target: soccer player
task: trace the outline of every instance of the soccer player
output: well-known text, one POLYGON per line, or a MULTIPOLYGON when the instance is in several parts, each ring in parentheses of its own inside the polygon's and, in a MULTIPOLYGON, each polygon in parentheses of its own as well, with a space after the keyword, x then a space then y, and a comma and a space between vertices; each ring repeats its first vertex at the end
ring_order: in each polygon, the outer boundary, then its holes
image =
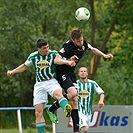
POLYGON ((79 68, 78 74, 80 78, 77 82, 78 88, 77 86, 78 94, 78 106, 79 114, 79 118, 80 122, 79 120, 80 130, 81 130, 80 133, 88 133, 89 125, 91 118, 92 110, 92 106, 94 94, 94 92, 97 92, 100 96, 100 98, 98 102, 98 107, 100 108, 104 106, 104 92, 95 81, 91 80, 87 78, 88 74, 88 71, 86 67, 84 66, 83 66, 79 68))
MULTIPOLYGON (((71 112, 72 108, 71 107, 69 103, 68 105, 68 100, 63 96, 61 87, 55 77, 56 73, 55 72, 56 66, 54 63, 54 59, 57 53, 56 51, 53 51, 49 49, 49 44, 43 39, 39 39, 37 42, 37 51, 34 52, 30 54, 27 60, 23 64, 12 70, 8 70, 7 73, 8 76, 14 75, 14 74, 22 72, 26 70, 27 68, 28 67, 33 65, 35 69, 36 73, 36 82, 34 86, 33 98, 34 96, 33 102, 35 110, 36 122, 36 128, 38 129, 38 133, 44 133, 45 129, 45 121, 43 115, 44 106, 48 101, 48 94, 55 98, 59 101, 59 104, 64 111, 66 116, 69 117, 70 117, 71 112)), ((75 62, 73 61, 64 61, 67 65, 71 65, 75 62)), ((56 117, 54 113, 52 117, 55 119, 56 117)))
MULTIPOLYGON (((94 53, 105 58, 113 59, 113 55, 111 54, 105 54, 96 48, 93 47, 88 43, 84 40, 83 36, 81 31, 77 29, 73 29, 70 34, 71 36, 71 40, 67 41, 63 46, 62 48, 58 53, 55 58, 55 64, 57 64, 57 70, 56 68, 57 74, 57 79, 63 89, 65 90, 66 94, 67 95, 63 95, 69 100, 72 107, 72 111, 71 115, 73 122, 73 129, 74 133, 79 133, 79 125, 78 108, 77 90, 75 86, 76 81, 76 77, 74 72, 77 64, 78 64, 79 61, 83 56, 86 50, 92 51, 94 53), (75 61, 76 65, 74 66, 67 65, 62 63, 63 61, 64 60, 71 60, 75 61)), ((55 113, 55 109, 56 111, 59 107, 58 101, 57 101, 48 109, 50 113, 55 113)))

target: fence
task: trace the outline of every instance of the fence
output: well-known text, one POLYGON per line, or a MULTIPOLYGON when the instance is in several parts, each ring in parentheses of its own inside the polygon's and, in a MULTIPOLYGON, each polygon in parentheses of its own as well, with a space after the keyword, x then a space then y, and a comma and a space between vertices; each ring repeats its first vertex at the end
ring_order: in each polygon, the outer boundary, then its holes
MULTIPOLYGON (((6 108, 3 107, 1 108, 0 109, 1 111, 14 110, 18 111, 17 112, 17 116, 18 122, 19 133, 22 133, 22 127, 21 114, 21 110, 35 110, 34 107, 4 107, 6 108)), ((56 128, 54 127, 56 127, 54 123, 52 123, 52 132, 55 133, 56 133, 56 128)), ((45 105, 44 109, 48 108, 49 107, 51 106, 49 105, 45 105)))

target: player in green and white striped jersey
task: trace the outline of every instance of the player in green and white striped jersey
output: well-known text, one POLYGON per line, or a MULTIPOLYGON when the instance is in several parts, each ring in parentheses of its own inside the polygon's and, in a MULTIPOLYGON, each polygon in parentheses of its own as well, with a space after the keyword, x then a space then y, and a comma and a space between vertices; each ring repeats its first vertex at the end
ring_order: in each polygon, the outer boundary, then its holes
POLYGON ((25 63, 26 66, 29 66, 34 65, 36 73, 36 82, 39 82, 51 79, 51 78, 55 77, 55 71, 56 65, 54 63, 54 59, 57 53, 58 52, 54 51, 48 50, 50 51, 46 51, 49 52, 48 56, 41 56, 38 51, 36 51, 30 54, 28 58, 25 63))
MULTIPOLYGON (((39 39, 37 42, 37 51, 34 52, 30 54, 27 60, 23 64, 12 70, 8 70, 7 73, 8 76, 10 76, 16 73, 18 73, 22 72, 26 70, 28 66, 34 66, 36 74, 36 82, 34 86, 34 90, 33 94, 34 98, 33 100, 33 104, 35 108, 36 124, 37 130, 38 128, 38 133, 44 133, 45 127, 45 121, 43 116, 43 112, 44 106, 48 101, 48 94, 50 94, 50 95, 58 100, 61 107, 64 111, 66 115, 66 117, 70 117, 72 108, 71 107, 69 103, 68 105, 68 100, 64 97, 62 93, 62 89, 55 77, 56 75, 56 70, 55 72, 56 66, 54 63, 54 59, 57 53, 56 51, 51 51, 47 42, 43 39, 39 39)), ((56 115, 51 113, 50 116, 51 121, 55 123, 56 123, 56 115)), ((64 61, 66 64, 70 65, 74 62, 70 61, 64 61)))
POLYGON ((104 106, 104 92, 95 81, 91 80, 87 78, 88 74, 87 68, 84 66, 83 66, 79 68, 79 70, 78 74, 80 78, 81 79, 77 80, 77 84, 78 88, 77 86, 78 94, 78 106, 79 116, 80 122, 79 120, 80 128, 81 132, 79 133, 87 133, 89 128, 89 124, 91 117, 92 111, 92 107, 94 92, 96 92, 100 95, 100 99, 98 103, 98 107, 100 108, 104 106))

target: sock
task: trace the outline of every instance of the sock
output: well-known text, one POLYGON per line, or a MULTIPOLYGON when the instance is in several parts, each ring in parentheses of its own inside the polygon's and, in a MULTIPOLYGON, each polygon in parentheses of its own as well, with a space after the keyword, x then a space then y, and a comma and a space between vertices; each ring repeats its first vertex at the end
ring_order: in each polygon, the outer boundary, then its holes
POLYGON ((60 109, 60 106, 58 102, 58 99, 57 101, 53 103, 51 107, 50 106, 49 111, 53 112, 54 113, 59 107, 60 109))
POLYGON ((73 131, 75 132, 79 132, 79 120, 78 109, 73 109, 71 115, 73 122, 73 131))
POLYGON ((59 103, 60 107, 64 110, 66 106, 67 103, 68 105, 68 100, 64 97, 63 97, 59 99, 59 103))
POLYGON ((80 131, 80 133, 86 133, 88 132, 80 131))
MULTIPOLYGON (((49 111, 53 112, 54 114, 55 112, 59 107, 60 109, 59 101, 57 99, 57 101, 53 103, 53 104, 49 109, 49 111)), ((67 94, 64 94, 64 97, 69 101, 68 97, 67 99, 67 94)))
POLYGON ((36 127, 38 131, 38 133, 44 133, 45 131, 45 127, 46 123, 44 122, 40 122, 42 123, 38 123, 37 122, 36 127))

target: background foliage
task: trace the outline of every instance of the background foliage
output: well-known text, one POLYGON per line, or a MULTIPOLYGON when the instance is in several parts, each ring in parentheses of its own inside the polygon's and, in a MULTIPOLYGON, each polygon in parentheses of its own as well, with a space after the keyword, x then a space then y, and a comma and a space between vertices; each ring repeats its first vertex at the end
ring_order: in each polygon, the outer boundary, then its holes
MULTIPOLYGON (((36 50, 36 41, 40 38, 45 38, 49 43, 51 49, 59 50, 64 42, 70 39, 69 32, 74 28, 79 28, 83 32, 85 40, 105 53, 111 53, 114 55, 114 59, 111 61, 95 56, 87 51, 85 55, 78 65, 76 71, 76 76, 79 66, 86 65, 90 71, 89 78, 93 79, 104 89, 105 93, 105 104, 128 105, 133 105, 133 69, 132 71, 133 63, 133 47, 132 43, 133 39, 133 5, 131 0, 110 0, 112 1, 104 0, 87 0, 83 1, 67 0, 57 0, 59 1, 51 0, 31 0, 33 1, 24 0, 20 1, 16 0, 0 0, 0 46, 0 92, 0 107, 27 106, 32 106, 32 96, 33 86, 35 82, 34 69, 30 68, 24 73, 17 74, 11 77, 7 77, 6 73, 8 69, 12 69, 23 63, 27 58, 30 53, 36 50), (91 11, 91 16, 89 20, 85 21, 79 22, 75 19, 74 14, 77 8, 82 6, 86 7, 91 11), (93 60, 94 66, 92 63, 93 60)), ((0 127, 7 127, 7 125, 2 123, 6 120, 6 114, 1 112, 0 119, 1 122, 0 127)), ((15 126, 10 123, 10 119, 15 119, 13 114, 9 119, 8 126, 15 126)), ((34 122, 34 119, 31 118, 24 126, 26 127, 28 122, 34 122)), ((96 96, 94 100, 94 104, 97 104, 98 97, 96 96)), ((49 104, 51 104, 54 100, 50 98, 49 104)))

